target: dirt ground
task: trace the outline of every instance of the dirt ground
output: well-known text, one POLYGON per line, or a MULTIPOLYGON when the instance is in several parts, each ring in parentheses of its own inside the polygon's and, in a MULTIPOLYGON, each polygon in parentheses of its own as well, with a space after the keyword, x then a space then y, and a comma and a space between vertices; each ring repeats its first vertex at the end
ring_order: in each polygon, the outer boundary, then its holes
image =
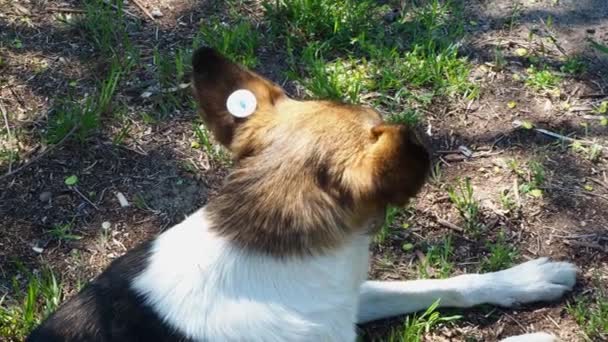
MULTIPOLYGON (((561 302, 510 309, 484 307, 463 311, 463 319, 427 334, 427 341, 491 341, 514 334, 542 330, 556 334, 566 341, 583 341, 580 328, 565 306, 580 295, 591 295, 608 286, 608 149, 592 160, 585 153, 575 151, 566 143, 536 131, 514 128, 514 120, 532 121, 539 128, 608 147, 608 128, 593 117, 593 110, 608 98, 608 57, 589 46, 589 39, 608 44, 608 2, 604 0, 540 0, 536 1, 476 0, 465 3, 470 22, 461 49, 474 65, 472 76, 480 86, 481 94, 476 100, 437 101, 427 111, 422 125, 430 133, 440 174, 432 179, 408 210, 400 215, 396 224, 408 221, 409 228, 391 236, 390 242, 374 247, 370 276, 379 279, 402 279, 418 277, 415 265, 424 255, 425 246, 440 243, 449 233, 454 239, 455 274, 475 271, 488 251, 483 239, 472 239, 461 232, 461 220, 446 191, 458 178, 469 177, 482 208, 485 241, 493 240, 501 230, 509 243, 517 248, 519 262, 543 255, 576 263, 582 270, 575 291, 561 302), (565 55, 580 57, 588 66, 584 74, 564 78, 558 95, 538 95, 513 77, 527 72, 518 50, 523 48, 529 51, 543 49, 547 62, 559 64, 565 55), (536 159, 546 171, 542 198, 521 195, 519 210, 506 211, 501 205, 500 192, 519 186, 530 174, 514 172, 512 159, 523 165, 536 159), (504 52, 504 68, 496 68, 496 48, 504 52), (464 145, 474 153, 468 159, 457 149, 464 145), (403 243, 411 243, 414 247, 404 251, 403 243)), ((73 30, 56 23, 55 15, 78 15, 79 1, 0 0, 0 103, 2 111, 11 114, 0 122, 21 136, 19 161, 0 164, 0 296, 11 291, 13 280, 23 269, 34 270, 48 264, 61 277, 66 297, 75 292, 77 283, 91 279, 114 259, 136 244, 163 231, 211 199, 230 167, 210 159, 202 149, 192 149, 192 127, 197 114, 190 105, 175 110, 152 126, 133 120, 128 137, 119 146, 111 142, 121 127, 111 116, 103 117, 99 132, 85 142, 70 140, 49 151, 39 139, 54 99, 93 90, 95 74, 101 72, 89 44, 73 30), (81 240, 56 240, 48 231, 68 222, 81 240), (66 187, 64 178, 77 174, 79 181, 75 188, 66 187), (118 198, 122 194, 130 204, 123 208, 118 198), (11 173, 27 162, 26 168, 11 173)), ((148 10, 159 9, 163 16, 152 21, 129 0, 125 8, 144 22, 133 35, 142 54, 141 64, 151 63, 154 45, 167 47, 190 44, 200 21, 223 8, 203 1, 173 0, 141 0, 148 10)), ((118 101, 128 113, 154 112, 155 103, 139 96, 149 88, 150 72, 143 66, 118 91, 118 101)), ((280 62, 273 51, 261 51, 260 71, 298 96, 294 86, 280 73, 280 62)), ((361 327, 366 338, 381 338, 402 320, 397 319, 361 327)))

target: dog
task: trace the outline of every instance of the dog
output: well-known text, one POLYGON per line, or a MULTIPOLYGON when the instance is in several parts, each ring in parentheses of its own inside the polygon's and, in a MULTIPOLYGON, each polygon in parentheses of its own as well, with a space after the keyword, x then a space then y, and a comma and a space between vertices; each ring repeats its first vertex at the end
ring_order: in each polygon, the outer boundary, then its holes
MULTIPOLYGON (((440 306, 466 308, 485 303, 506 307, 524 303, 556 300, 573 288, 578 270, 570 263, 536 259, 502 271, 483 274, 467 274, 441 280, 381 281, 367 280, 371 236, 380 228, 387 205, 403 205, 421 190, 430 168, 430 154, 414 130, 402 125, 387 123, 371 108, 326 101, 299 101, 289 98, 280 87, 259 75, 238 65, 211 48, 203 47, 193 53, 193 87, 203 120, 218 141, 232 152, 236 163, 218 194, 203 207, 151 241, 142 244, 114 261, 105 271, 41 323, 28 338, 29 342, 80 341, 356 341, 356 325, 423 310, 439 299, 440 306), (233 116, 227 109, 227 98, 239 88, 253 93, 256 102, 253 114, 246 117, 233 116)), ((552 334, 537 333, 508 338, 504 341, 554 341, 552 334)))

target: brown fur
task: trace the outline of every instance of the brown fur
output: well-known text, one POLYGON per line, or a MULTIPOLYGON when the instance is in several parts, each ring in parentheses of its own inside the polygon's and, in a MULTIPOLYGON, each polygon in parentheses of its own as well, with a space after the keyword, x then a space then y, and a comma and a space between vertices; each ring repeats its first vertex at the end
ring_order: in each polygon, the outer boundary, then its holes
POLYGON ((195 93, 201 109, 202 117, 217 139, 231 150, 235 157, 236 165, 218 196, 209 203, 207 208, 215 231, 243 248, 280 257, 322 253, 338 246, 355 233, 365 233, 372 220, 381 217, 387 205, 403 205, 421 188, 429 168, 429 155, 413 132, 405 126, 385 124, 377 112, 368 108, 324 101, 296 101, 288 98, 278 86, 256 74, 233 63, 209 48, 201 48, 195 54, 193 60, 195 93), (256 94, 258 105, 256 112, 246 119, 233 118, 226 110, 226 99, 233 91, 245 88, 256 94))

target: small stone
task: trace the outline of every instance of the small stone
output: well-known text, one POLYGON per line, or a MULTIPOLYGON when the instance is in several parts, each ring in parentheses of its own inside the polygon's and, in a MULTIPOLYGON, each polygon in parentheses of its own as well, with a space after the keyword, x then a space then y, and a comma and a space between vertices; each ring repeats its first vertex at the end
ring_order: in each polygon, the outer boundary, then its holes
POLYGON ((104 221, 101 226, 103 230, 107 231, 108 230, 111 228, 111 223, 108 221, 104 221))
POLYGON ((17 116, 17 120, 20 121, 24 121, 28 120, 28 115, 24 112, 20 112, 17 116))
POLYGON ((42 192, 39 196, 39 200, 42 202, 47 202, 51 199, 52 195, 52 193, 48 191, 44 191, 46 192, 42 192))
POLYGON ((33 249, 32 250, 37 253, 39 254, 43 253, 44 249, 40 247, 36 246, 35 246, 31 248, 33 249))
POLYGON ((152 16, 156 18, 164 16, 163 15, 159 8, 155 7, 150 12, 152 16))

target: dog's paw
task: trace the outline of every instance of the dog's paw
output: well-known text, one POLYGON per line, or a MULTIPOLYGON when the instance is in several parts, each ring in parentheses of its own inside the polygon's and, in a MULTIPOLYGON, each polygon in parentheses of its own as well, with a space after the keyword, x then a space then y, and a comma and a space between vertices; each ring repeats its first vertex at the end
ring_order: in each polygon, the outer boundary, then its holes
POLYGON ((556 342, 559 340, 553 335, 542 332, 537 333, 533 333, 514 336, 502 340, 499 342, 556 342))
POLYGON ((485 274, 488 287, 492 289, 493 293, 485 293, 488 295, 489 303, 506 307, 510 307, 525 303, 556 300, 572 289, 575 283, 578 270, 576 266, 570 263, 564 262, 557 262, 551 261, 547 258, 539 258, 502 271, 485 274))

